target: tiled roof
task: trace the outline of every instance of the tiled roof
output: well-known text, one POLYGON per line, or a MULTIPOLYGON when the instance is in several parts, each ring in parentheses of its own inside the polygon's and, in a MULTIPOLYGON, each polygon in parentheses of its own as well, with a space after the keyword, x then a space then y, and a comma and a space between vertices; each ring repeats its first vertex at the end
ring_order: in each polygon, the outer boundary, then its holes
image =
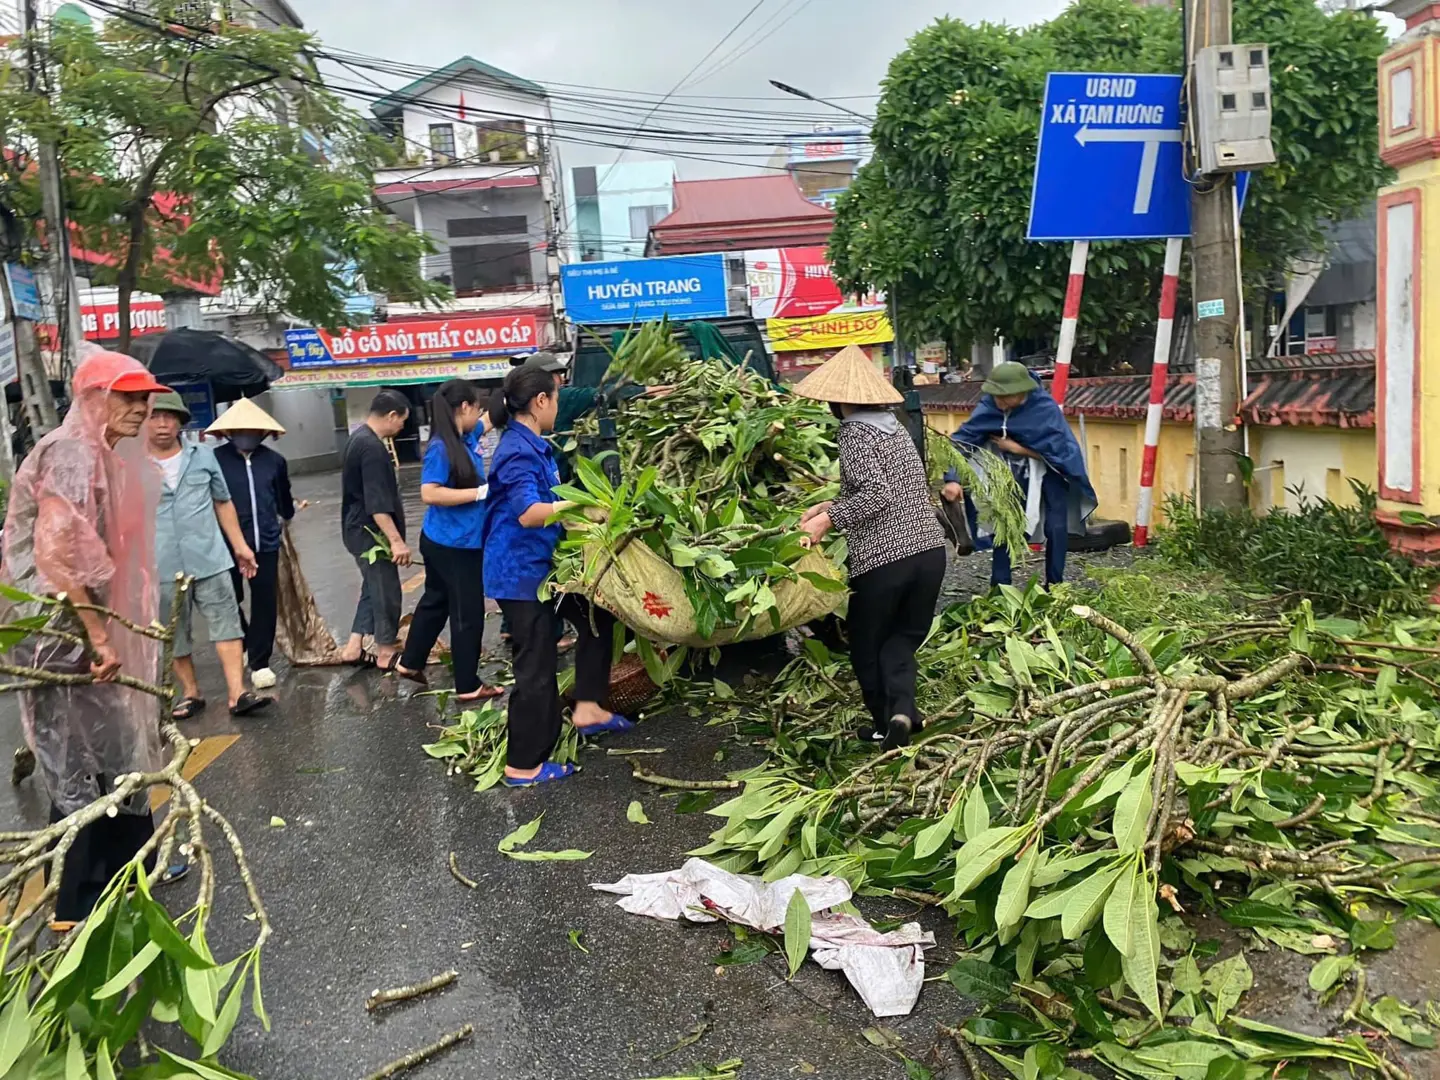
POLYGON ((743 247, 801 246, 807 244, 824 244, 835 221, 833 212, 806 200, 789 174, 675 182, 675 209, 651 228, 651 253, 733 249, 743 247))
POLYGON ((445 66, 375 101, 370 108, 377 117, 398 112, 410 105, 425 105, 424 95, 434 89, 462 76, 471 75, 529 94, 545 97, 547 91, 540 85, 466 55, 445 66))
MULTIPOLYGON (((1275 426, 1332 426, 1346 428, 1371 428, 1375 426, 1376 375, 1373 351, 1351 353, 1257 359, 1251 363, 1249 391, 1238 411, 1247 424, 1275 426)), ((1066 416, 1143 420, 1148 409, 1150 380, 1149 375, 1123 375, 1071 379, 1065 407, 1066 416)), ((923 409, 930 412, 969 412, 981 399, 980 381, 969 380, 959 383, 919 387, 923 409)), ((1194 374, 1172 372, 1167 383, 1163 413, 1166 420, 1188 424, 1194 417, 1194 374)))

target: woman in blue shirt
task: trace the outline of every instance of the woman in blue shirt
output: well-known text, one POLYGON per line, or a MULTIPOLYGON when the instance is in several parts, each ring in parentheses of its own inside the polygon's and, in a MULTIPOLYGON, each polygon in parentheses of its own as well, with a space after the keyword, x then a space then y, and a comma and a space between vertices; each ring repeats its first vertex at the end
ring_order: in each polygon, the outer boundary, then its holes
POLYGON ((431 400, 432 433, 422 465, 421 496, 426 506, 419 546, 425 566, 425 591, 417 607, 396 672, 405 678, 424 684, 427 659, 447 618, 449 622, 457 701, 470 702, 500 696, 502 689, 484 686, 478 675, 485 615, 482 555, 487 492, 484 463, 478 446, 483 417, 480 392, 467 381, 456 379, 442 384, 431 400))
POLYGON ((606 710, 600 703, 608 693, 614 617, 575 594, 566 594, 557 603, 538 600, 538 588, 551 571, 553 557, 564 527, 546 522, 569 504, 554 499, 553 487, 559 483, 555 455, 543 434, 553 430, 558 409, 557 381, 553 373, 528 365, 512 369, 490 403, 490 422, 504 431, 492 461, 485 532, 485 591, 499 602, 512 628, 515 685, 509 701, 507 762, 503 782, 508 786, 528 786, 564 778, 574 773, 575 767, 547 761, 561 733, 561 706, 556 678, 558 619, 566 618, 577 628, 573 725, 585 735, 630 730, 631 722, 606 710))

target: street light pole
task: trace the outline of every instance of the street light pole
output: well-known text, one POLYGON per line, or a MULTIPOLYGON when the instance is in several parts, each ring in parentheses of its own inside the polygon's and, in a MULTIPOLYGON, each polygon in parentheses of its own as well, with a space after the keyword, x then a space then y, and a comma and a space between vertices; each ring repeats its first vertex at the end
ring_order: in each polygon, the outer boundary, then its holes
POLYGON ((786 94, 827 106, 855 117, 869 124, 874 123, 874 118, 828 100, 819 98, 807 92, 784 83, 777 80, 771 79, 770 84, 775 88, 786 94))

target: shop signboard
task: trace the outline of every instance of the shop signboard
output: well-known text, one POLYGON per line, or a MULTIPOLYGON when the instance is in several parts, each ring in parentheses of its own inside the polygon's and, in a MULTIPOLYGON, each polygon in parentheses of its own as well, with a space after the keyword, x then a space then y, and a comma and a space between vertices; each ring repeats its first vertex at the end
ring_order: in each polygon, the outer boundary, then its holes
POLYGON ((823 246, 771 249, 758 249, 745 252, 746 279, 752 314, 755 319, 794 318, 848 312, 868 311, 883 307, 883 298, 875 293, 856 299, 844 297, 835 281, 823 246))
POLYGON ((15 380, 18 374, 18 361, 13 328, 9 322, 0 321, 0 385, 5 385, 15 380))
POLYGON ((44 314, 37 280, 33 271, 17 263, 4 263, 4 270, 8 282, 12 309, 15 317, 35 321, 43 320, 44 314))
POLYGON ((350 328, 335 333, 311 328, 286 330, 286 346, 291 369, 413 362, 430 359, 453 360, 492 355, 511 355, 534 351, 538 344, 538 326, 535 314, 389 323, 350 328))
POLYGON ((804 133, 785 136, 788 164, 793 167, 801 164, 834 161, 862 161, 867 157, 868 140, 864 131, 858 128, 804 133))
POLYGON ((729 313, 725 258, 720 252, 659 258, 575 263, 561 266, 561 281, 568 320, 575 324, 611 324, 658 320, 666 316, 676 320, 724 317, 729 313))
POLYGON ((801 318, 771 318, 766 321, 767 333, 775 352, 834 349, 848 344, 863 345, 879 344, 895 340, 893 330, 884 310, 864 312, 841 313, 801 318))
POLYGON ((458 378, 473 381, 502 379, 511 368, 510 359, 505 358, 401 363, 375 363, 349 367, 317 367, 292 369, 272 385, 270 389, 280 391, 321 387, 347 387, 436 383, 458 378))
POLYGON ((216 407, 212 387, 208 381, 200 382, 172 383, 170 387, 178 393, 191 413, 191 419, 186 425, 186 429, 202 431, 209 427, 216 420, 216 407))

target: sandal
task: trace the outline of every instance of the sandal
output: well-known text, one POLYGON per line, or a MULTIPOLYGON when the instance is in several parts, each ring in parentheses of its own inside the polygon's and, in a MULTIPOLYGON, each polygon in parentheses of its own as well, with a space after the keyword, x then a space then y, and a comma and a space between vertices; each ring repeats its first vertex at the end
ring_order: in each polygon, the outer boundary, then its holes
POLYGON ((378 666, 377 657, 373 653, 362 650, 359 656, 354 659, 341 661, 348 666, 359 668, 373 668, 378 666))
POLYGON ((514 788, 521 788, 530 787, 567 778, 574 775, 578 770, 574 764, 561 764, 546 761, 541 767, 539 773, 529 778, 521 778, 502 776, 501 782, 503 786, 514 788))
POLYGON ((167 867, 158 880, 157 884, 162 886, 175 883, 186 877, 190 871, 192 865, 186 861, 178 861, 167 867))
POLYGON ((495 699, 504 695, 506 689, 502 687, 483 685, 477 690, 467 694, 456 694, 453 699, 458 702, 469 703, 495 699))
POLYGON ((199 713, 204 711, 207 706, 205 698, 191 697, 185 697, 178 702, 171 711, 172 719, 181 721, 191 719, 199 713))
POLYGON ((274 698, 258 695, 251 691, 244 691, 230 709, 231 715, 238 717, 248 715, 273 704, 274 698))
POLYGON ((398 657, 387 670, 401 678, 427 688, 431 685, 423 668, 412 671, 401 667, 398 657))
POLYGON ((603 734, 628 732, 635 727, 635 723, 621 715, 612 713, 609 719, 600 723, 586 726, 574 725, 572 720, 572 727, 583 737, 603 734))

